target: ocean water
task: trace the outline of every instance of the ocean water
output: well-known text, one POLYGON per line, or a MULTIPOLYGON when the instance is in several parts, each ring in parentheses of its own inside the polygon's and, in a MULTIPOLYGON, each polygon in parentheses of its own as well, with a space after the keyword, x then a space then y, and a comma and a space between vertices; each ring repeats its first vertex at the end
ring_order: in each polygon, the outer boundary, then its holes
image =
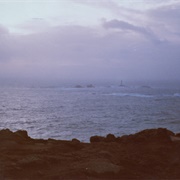
POLYGON ((89 138, 94 135, 100 135, 104 136, 110 133, 119 136, 126 134, 132 134, 144 129, 162 127, 167 128, 175 132, 180 132, 180 89, 167 89, 155 88, 133 87, 122 87, 114 86, 110 87, 102 86, 101 87, 89 88, 73 88, 69 87, 65 88, 60 87, 52 88, 21 88, 23 87, 15 88, 9 87, 0 88, 0 129, 8 128, 13 131, 19 130, 20 129, 27 130, 29 135, 33 138, 41 138, 45 139, 52 138, 65 140, 69 140, 76 138, 84 142, 89 142, 89 138))

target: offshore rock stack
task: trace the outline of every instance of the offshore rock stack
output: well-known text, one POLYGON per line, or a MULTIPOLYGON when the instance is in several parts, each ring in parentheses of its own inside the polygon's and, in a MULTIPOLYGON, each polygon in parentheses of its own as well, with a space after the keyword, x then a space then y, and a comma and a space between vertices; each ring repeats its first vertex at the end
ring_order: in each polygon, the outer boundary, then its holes
POLYGON ((112 134, 108 134, 106 137, 98 136, 94 136, 90 137, 90 143, 83 143, 76 139, 72 139, 72 141, 68 141, 51 139, 46 140, 40 139, 31 139, 26 131, 21 130, 14 132, 7 129, 0 131, 0 179, 28 179, 26 180, 35 179, 83 179, 180 179, 180 134, 176 134, 164 128, 159 128, 157 129, 147 129, 132 135, 127 135, 120 137, 116 137, 112 134))

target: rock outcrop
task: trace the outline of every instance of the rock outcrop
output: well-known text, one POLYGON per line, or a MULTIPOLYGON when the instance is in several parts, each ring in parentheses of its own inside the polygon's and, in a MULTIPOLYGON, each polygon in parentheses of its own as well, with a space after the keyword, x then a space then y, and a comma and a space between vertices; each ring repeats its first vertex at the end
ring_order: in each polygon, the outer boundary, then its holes
POLYGON ((35 179, 41 180, 48 179, 95 179, 180 179, 180 135, 163 128, 156 129, 150 129, 144 130, 135 134, 116 137, 112 134, 109 134, 105 137, 97 136, 93 136, 89 139, 91 143, 83 143, 76 139, 69 141, 50 139, 46 140, 40 139, 33 139, 29 137, 27 132, 22 130, 15 132, 13 132, 7 129, 0 131, 0 179, 4 180, 5 179, 24 179, 28 180, 35 179))

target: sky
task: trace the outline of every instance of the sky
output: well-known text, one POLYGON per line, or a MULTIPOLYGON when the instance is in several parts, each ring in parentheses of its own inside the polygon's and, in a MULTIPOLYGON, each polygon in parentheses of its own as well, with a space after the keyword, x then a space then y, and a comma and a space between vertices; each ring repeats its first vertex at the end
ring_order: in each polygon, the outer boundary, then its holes
POLYGON ((0 79, 36 79, 54 81, 68 80, 85 81, 91 81, 95 80, 104 81, 136 80, 153 81, 180 81, 180 20, 180 0, 43 0, 0 0, 0 79))

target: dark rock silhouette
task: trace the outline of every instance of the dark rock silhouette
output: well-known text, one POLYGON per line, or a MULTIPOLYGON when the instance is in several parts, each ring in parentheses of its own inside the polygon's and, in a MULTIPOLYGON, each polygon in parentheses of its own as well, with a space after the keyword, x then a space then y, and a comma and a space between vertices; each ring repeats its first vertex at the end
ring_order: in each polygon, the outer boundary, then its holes
POLYGON ((167 129, 163 128, 156 129, 147 129, 135 134, 121 136, 116 138, 113 134, 109 134, 105 137, 99 136, 94 136, 90 137, 90 143, 82 143, 77 139, 73 139, 70 141, 50 139, 46 140, 40 139, 33 139, 28 136, 27 131, 20 130, 15 132, 10 131, 9 129, 1 130, 0 135, 0 179, 24 179, 29 180, 36 179, 40 180, 49 179, 95 179, 146 179, 180 179, 180 138, 179 133, 175 134, 167 129))
POLYGON ((116 137, 112 134, 108 134, 105 139, 106 142, 115 142, 116 141, 116 137))
POLYGON ((94 85, 90 84, 89 85, 88 83, 87 88, 94 88, 94 85))
POLYGON ((75 88, 82 88, 84 87, 80 85, 76 85, 75 88))
POLYGON ((92 136, 91 138, 90 136, 90 141, 91 143, 96 142, 104 142, 105 138, 101 136, 92 136))
POLYGON ((151 89, 151 87, 147 85, 144 85, 139 88, 150 89, 151 89))

